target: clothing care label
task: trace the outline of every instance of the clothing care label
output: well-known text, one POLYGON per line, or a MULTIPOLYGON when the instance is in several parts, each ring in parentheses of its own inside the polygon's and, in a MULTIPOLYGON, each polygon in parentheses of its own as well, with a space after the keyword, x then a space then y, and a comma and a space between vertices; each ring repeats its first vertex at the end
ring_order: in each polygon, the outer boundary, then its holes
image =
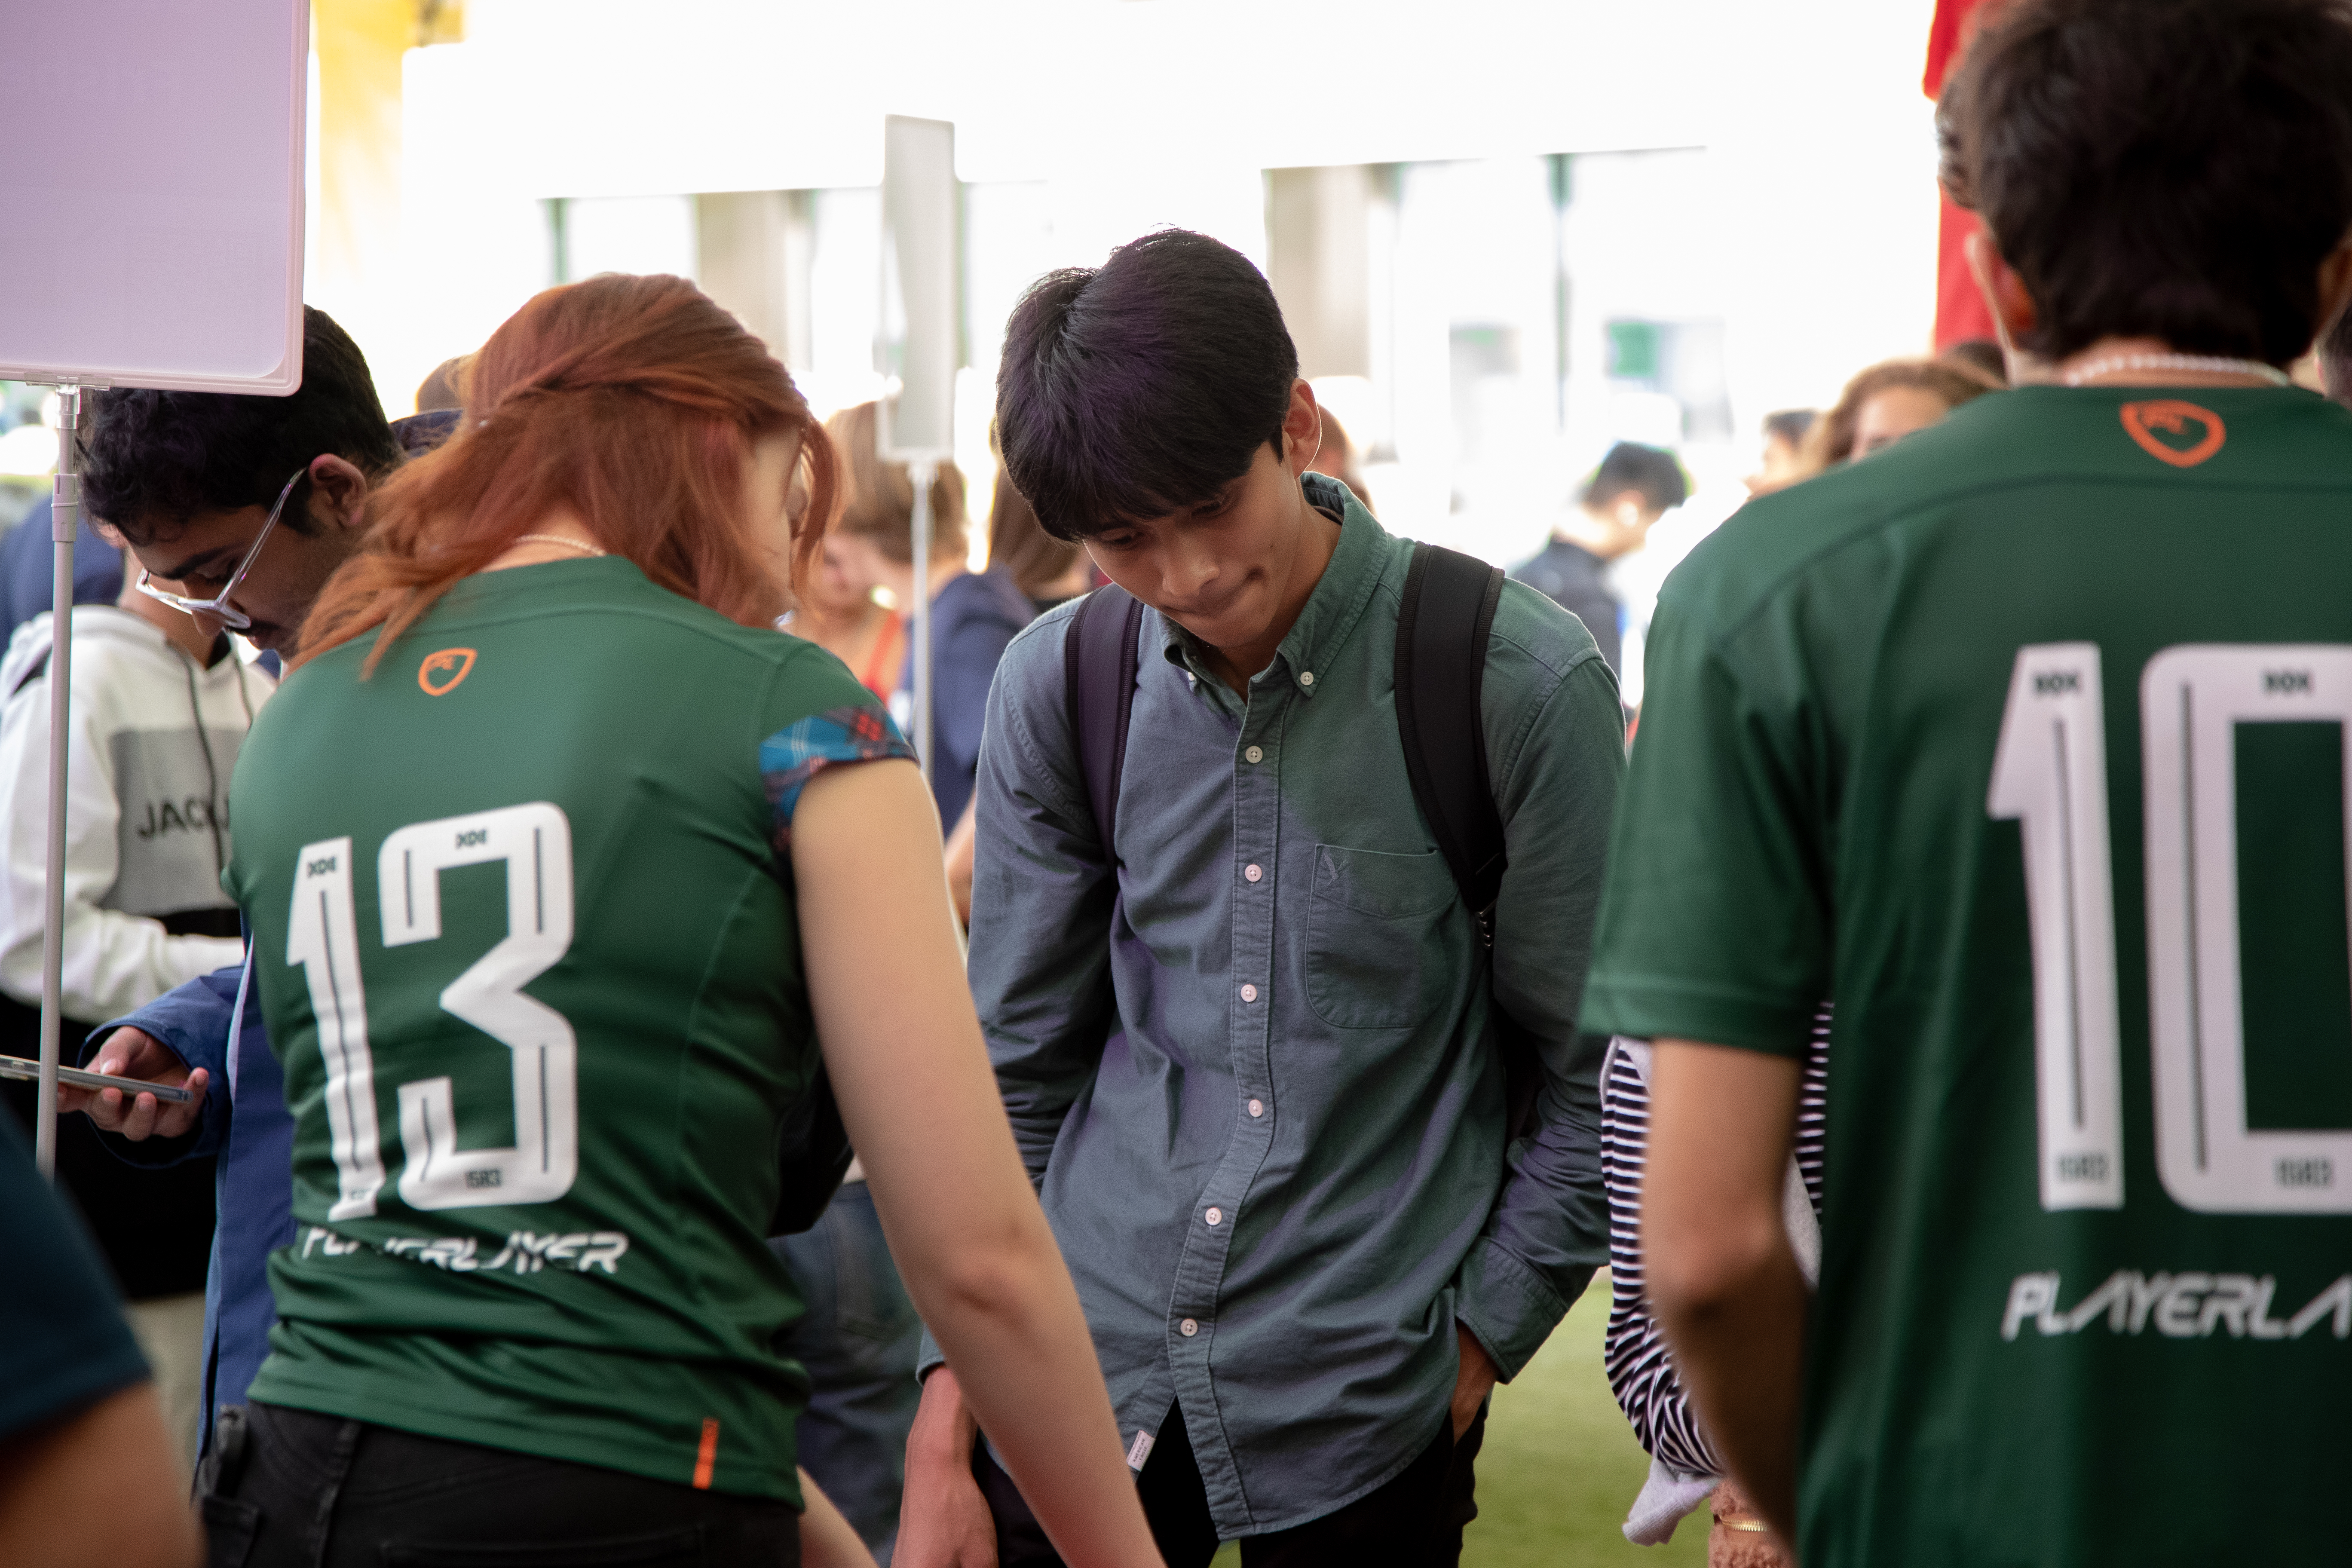
POLYGON ((1150 1431, 1139 1429, 1128 1451, 1127 1461, 1131 1469, 1139 1472, 1144 1467, 1156 1440, 1154 1435, 1150 1431))

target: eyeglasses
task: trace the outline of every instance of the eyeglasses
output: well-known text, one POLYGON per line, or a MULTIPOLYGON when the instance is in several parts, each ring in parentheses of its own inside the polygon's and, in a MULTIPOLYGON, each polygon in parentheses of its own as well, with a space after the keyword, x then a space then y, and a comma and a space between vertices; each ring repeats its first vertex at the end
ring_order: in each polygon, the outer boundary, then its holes
POLYGON ((152 573, 143 570, 136 585, 140 591, 163 603, 185 613, 214 617, 228 629, 241 631, 251 628, 251 618, 230 605, 228 599, 248 574, 284 509, 293 489, 308 471, 308 463, 289 479, 270 510, 265 522, 219 594, 200 600, 154 586, 152 573))

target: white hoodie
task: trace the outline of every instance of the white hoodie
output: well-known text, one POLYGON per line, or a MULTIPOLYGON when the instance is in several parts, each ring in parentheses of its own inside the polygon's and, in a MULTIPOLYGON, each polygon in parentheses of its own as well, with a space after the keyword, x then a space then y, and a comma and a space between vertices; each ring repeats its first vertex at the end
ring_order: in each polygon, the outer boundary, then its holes
MULTIPOLYGON (((232 655, 204 669, 150 623, 115 605, 80 605, 73 610, 62 1006, 68 1018, 95 1024, 127 1013, 181 984, 241 959, 241 945, 233 938, 167 934, 161 916, 233 907, 218 882, 229 848, 229 788, 241 741, 273 685, 267 674, 232 655)), ((5 889, 0 889, 0 992, 34 1007, 41 1002, 48 763, 50 616, 44 613, 18 626, 0 664, 0 830, 5 833, 5 889)))

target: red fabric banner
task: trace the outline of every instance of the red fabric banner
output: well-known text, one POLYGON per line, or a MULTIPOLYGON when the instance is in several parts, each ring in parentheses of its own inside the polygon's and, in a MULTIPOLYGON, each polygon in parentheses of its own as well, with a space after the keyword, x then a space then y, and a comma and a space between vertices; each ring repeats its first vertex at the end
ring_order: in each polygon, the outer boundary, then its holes
MULTIPOLYGON (((1968 266, 1964 248, 1968 237, 1979 231, 1979 220, 1939 194, 1940 208, 1934 343, 1938 353, 1962 341, 1996 337, 1991 314, 1968 266)), ((1929 36, 1922 89, 1930 99, 1938 99, 1947 78, 1986 18, 2000 8, 2005 0, 1937 0, 1929 36)))

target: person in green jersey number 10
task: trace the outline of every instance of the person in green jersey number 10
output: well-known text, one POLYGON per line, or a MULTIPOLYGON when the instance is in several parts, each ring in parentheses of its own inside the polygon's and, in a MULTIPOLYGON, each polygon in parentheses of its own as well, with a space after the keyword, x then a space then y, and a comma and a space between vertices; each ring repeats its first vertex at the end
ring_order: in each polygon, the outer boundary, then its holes
POLYGON ((1753 503, 1696 550, 1664 585, 1583 1015, 1586 1027, 1656 1042, 1643 1243, 1649 1287, 1712 1440, 1806 1566, 2340 1562, 2344 1388, 2352 1384, 2352 969, 2347 954, 2347 738, 2352 721, 2352 416, 2284 376, 2352 291, 2352 10, 2340 0, 2024 0, 1987 26, 1943 101, 1947 187, 1985 221, 1971 255, 2018 383, 1867 459, 1753 503), (1809 1299, 1781 1224, 1781 1196, 1808 1022, 1834 998, 1820 1286, 1809 1299))
POLYGON ((778 1150, 788 1120, 828 1074, 906 1281, 1039 1510, 1087 1563, 1156 1563, 1075 1294, 1010 1140, 960 967, 934 808, 888 718, 830 654, 770 629, 834 502, 831 453, 783 368, 718 306, 679 279, 605 277, 537 296, 476 359, 465 427, 377 492, 365 544, 331 580, 302 630, 302 658, 240 759, 230 885, 255 930, 254 979, 294 1114, 294 1241, 271 1264, 279 1319, 241 1426, 247 1450, 203 1500, 217 1558, 259 1567, 406 1560, 788 1564, 797 1560, 793 1427, 808 1379, 776 1346, 803 1304, 764 1239, 782 1197, 778 1150))

